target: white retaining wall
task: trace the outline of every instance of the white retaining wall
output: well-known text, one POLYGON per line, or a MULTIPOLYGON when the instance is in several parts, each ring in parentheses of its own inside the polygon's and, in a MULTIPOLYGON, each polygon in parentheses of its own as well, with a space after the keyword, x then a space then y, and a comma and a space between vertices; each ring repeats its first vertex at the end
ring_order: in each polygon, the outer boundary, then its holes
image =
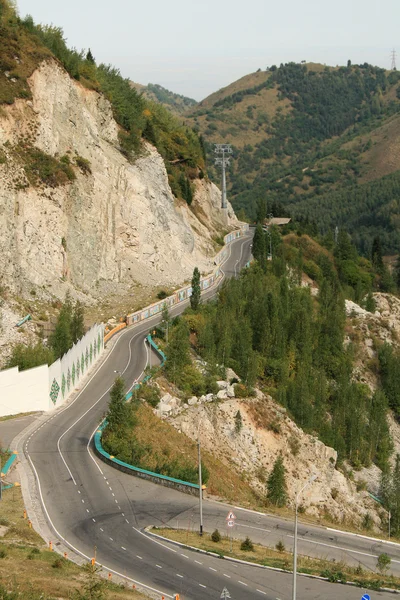
POLYGON ((16 414, 23 412, 47 411, 64 403, 79 383, 82 378, 98 359, 104 349, 104 324, 95 324, 69 352, 50 366, 44 365, 19 372, 18 367, 0 371, 0 416, 16 414))

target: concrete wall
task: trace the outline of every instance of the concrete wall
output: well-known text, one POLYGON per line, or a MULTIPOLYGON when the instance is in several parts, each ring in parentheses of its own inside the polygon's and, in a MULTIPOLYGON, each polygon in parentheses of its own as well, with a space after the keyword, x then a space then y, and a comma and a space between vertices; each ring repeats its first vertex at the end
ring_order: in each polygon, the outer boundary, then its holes
POLYGON ((6 370, 0 372, 0 416, 16 414, 23 412, 47 411, 65 402, 83 377, 100 356, 104 349, 104 324, 95 324, 73 347, 69 352, 50 366, 44 365, 19 372, 17 367, 6 370))

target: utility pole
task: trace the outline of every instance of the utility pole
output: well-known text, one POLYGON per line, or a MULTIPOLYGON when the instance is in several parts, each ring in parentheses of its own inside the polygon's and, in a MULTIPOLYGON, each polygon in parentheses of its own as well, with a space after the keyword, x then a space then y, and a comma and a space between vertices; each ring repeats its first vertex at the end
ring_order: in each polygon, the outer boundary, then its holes
POLYGON ((226 166, 229 166, 230 162, 230 156, 232 152, 231 144, 215 144, 215 148, 214 152, 218 155, 215 160, 215 164, 222 167, 222 198, 221 209, 227 209, 226 184, 226 166))
POLYGON ((199 499, 200 521, 200 528, 199 533, 201 537, 203 534, 203 520, 202 499, 202 474, 201 461, 201 457, 200 438, 198 441, 198 460, 199 482, 199 499))
POLYGON ((1 454, 0 456, 0 502, 2 499, 2 473, 1 471, 2 467, 1 458, 1 454))
POLYGON ((298 514, 298 507, 299 499, 304 490, 316 480, 319 474, 312 474, 304 486, 300 489, 296 495, 295 500, 295 520, 294 539, 293 562, 293 581, 292 596, 292 600, 296 600, 296 586, 297 564, 297 536, 298 514))
POLYGON ((391 70, 397 70, 396 67, 396 54, 397 54, 395 49, 394 48, 391 52, 391 70))

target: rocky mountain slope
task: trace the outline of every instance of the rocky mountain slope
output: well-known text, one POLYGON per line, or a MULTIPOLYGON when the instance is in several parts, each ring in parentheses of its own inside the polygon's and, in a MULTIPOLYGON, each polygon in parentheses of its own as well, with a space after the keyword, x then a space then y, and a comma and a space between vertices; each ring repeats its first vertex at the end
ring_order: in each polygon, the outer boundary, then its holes
POLYGON ((143 85, 132 81, 131 84, 140 94, 142 94, 151 101, 157 102, 163 105, 176 115, 183 115, 194 108, 198 102, 193 99, 173 92, 158 84, 151 84, 143 85))
POLYGON ((10 105, 1 107, 0 120, 0 265, 3 285, 13 293, 25 295, 32 289, 39 295, 63 297, 68 283, 89 300, 104 296, 111 290, 126 293, 133 291, 137 284, 174 286, 188 279, 196 265, 203 271, 211 270, 215 244, 212 239, 238 223, 232 209, 226 217, 220 212, 220 193, 216 187, 205 179, 195 181, 195 197, 191 207, 173 197, 163 159, 151 145, 147 143, 132 165, 121 153, 118 138, 119 128, 113 117, 110 103, 99 93, 87 89, 71 78, 54 59, 42 63, 28 79, 32 100, 19 99, 10 105), (59 181, 38 181, 37 175, 43 164, 48 167, 49 157, 57 160, 59 181))

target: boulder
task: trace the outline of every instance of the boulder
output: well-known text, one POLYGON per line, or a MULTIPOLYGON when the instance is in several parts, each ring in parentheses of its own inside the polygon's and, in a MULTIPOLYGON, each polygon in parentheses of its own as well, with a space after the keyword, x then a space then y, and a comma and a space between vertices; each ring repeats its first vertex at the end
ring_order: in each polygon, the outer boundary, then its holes
POLYGON ((173 398, 171 394, 167 393, 160 399, 160 403, 166 404, 172 404, 173 398))
POLYGON ((232 379, 236 379, 240 382, 240 378, 231 368, 227 368, 226 371, 226 380, 230 382, 232 379))
POLYGON ((229 383, 223 380, 216 382, 220 390, 222 390, 226 389, 229 384, 229 383))
POLYGON ((194 405, 198 404, 198 398, 196 396, 192 396, 194 397, 189 398, 187 402, 188 405, 194 405))
POLYGON ((235 396, 235 392, 234 387, 233 385, 229 385, 226 390, 227 396, 229 398, 234 398, 235 396))
POLYGON ((206 401, 207 402, 212 402, 214 399, 214 394, 210 393, 208 395, 207 393, 205 397, 206 401))
POLYGON ((226 389, 221 389, 217 394, 217 399, 226 399, 228 398, 228 394, 226 389))
POLYGON ((173 411, 173 407, 169 404, 166 404, 162 402, 160 402, 158 406, 158 409, 160 416, 164 416, 168 415, 173 411))

